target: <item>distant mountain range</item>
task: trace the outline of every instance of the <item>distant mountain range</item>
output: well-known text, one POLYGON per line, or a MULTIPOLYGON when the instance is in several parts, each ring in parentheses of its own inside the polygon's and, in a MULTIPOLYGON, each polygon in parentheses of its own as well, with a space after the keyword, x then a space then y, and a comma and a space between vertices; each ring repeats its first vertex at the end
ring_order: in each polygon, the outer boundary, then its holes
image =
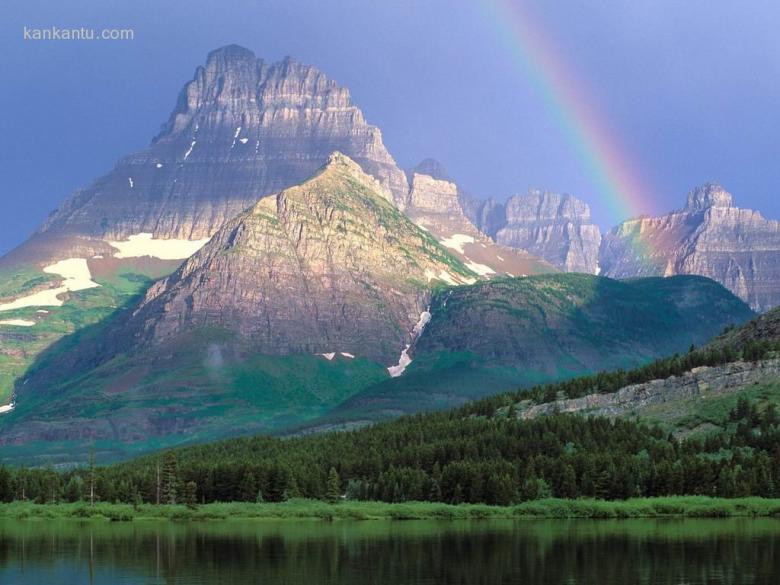
POLYGON ((0 414, 0 443, 25 454, 63 461, 81 457, 97 441, 106 457, 118 457, 157 446, 260 431, 279 431, 309 425, 354 425, 402 413, 449 406, 502 389, 616 367, 629 367, 704 342, 728 325, 750 319, 751 309, 721 286, 699 276, 619 282, 609 278, 703 275, 718 282, 759 311, 780 303, 779 224, 731 206, 730 196, 713 184, 692 192, 686 208, 665 218, 629 220, 602 237, 586 204, 571 196, 536 191, 498 203, 473 201, 432 158, 407 172, 400 168, 383 144, 380 130, 368 124, 346 90, 312 67, 288 59, 269 65, 235 44, 213 52, 185 86, 167 123, 148 148, 120 159, 112 171, 72 195, 29 240, 0 260, 0 396, 6 404, 0 414))

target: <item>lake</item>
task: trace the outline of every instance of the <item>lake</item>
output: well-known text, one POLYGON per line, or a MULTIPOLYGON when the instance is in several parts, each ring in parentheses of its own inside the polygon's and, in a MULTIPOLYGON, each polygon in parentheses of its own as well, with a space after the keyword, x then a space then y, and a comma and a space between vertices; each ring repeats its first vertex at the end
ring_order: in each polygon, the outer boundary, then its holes
POLYGON ((107 523, 56 520, 0 521, 0 582, 4 585, 135 584, 275 584, 298 585, 333 584, 465 584, 592 584, 596 585, 663 584, 774 584, 780 582, 780 519, 624 520, 412 521, 227 521, 207 523, 181 523, 150 521, 107 523))

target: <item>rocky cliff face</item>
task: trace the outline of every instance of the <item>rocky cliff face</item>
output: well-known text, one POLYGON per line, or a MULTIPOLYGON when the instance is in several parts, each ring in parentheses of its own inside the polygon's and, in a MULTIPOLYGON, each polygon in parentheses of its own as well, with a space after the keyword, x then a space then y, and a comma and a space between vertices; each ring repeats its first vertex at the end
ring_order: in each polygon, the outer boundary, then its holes
POLYGON ((224 329, 258 353, 274 355, 344 352, 389 365, 397 363, 403 348, 411 343, 427 308, 429 287, 436 282, 467 282, 476 277, 429 235, 411 222, 386 198, 381 184, 345 155, 333 154, 325 167, 310 180, 264 199, 220 229, 210 242, 170 277, 153 287, 125 330, 134 331, 140 345, 159 344, 203 327, 224 329))
POLYGON ((599 228, 591 222, 590 210, 587 204, 572 196, 532 190, 528 194, 512 196, 503 205, 491 199, 479 204, 471 203, 466 205, 469 215, 479 228, 500 244, 524 250, 549 262, 558 269, 569 272, 581 272, 595 274, 599 272, 598 255, 601 238, 599 228))
POLYGON ((406 178, 383 145, 380 130, 366 122, 361 111, 353 104, 349 92, 314 68, 289 59, 269 65, 248 50, 234 45, 213 51, 184 88, 169 119, 149 148, 122 158, 111 172, 74 194, 50 217, 40 231, 40 235, 76 234, 108 240, 122 240, 133 234, 150 233, 157 238, 179 238, 195 240, 211 236, 219 227, 262 197, 303 181, 320 167, 334 150, 344 152, 380 181, 384 196, 402 207, 408 190, 406 178))
POLYGON ((466 215, 462 202, 468 199, 454 182, 446 178, 447 174, 442 165, 433 159, 426 159, 411 172, 411 187, 405 212, 416 224, 429 232, 452 253, 460 259, 472 270, 483 277, 490 278, 497 276, 523 276, 557 271, 552 265, 527 252, 498 244, 481 232, 466 215))
POLYGON ((531 419, 556 413, 573 413, 611 417, 644 415, 649 413, 658 414, 668 407, 674 408, 687 401, 700 402, 705 399, 736 393, 754 384, 777 380, 780 376, 780 360, 772 359, 759 362, 735 362, 715 367, 698 367, 682 375, 627 386, 613 393, 593 394, 573 399, 564 399, 536 405, 524 400, 518 406, 518 416, 523 419, 531 419))
POLYGON ((738 296, 750 304, 754 310, 763 311, 780 304, 780 222, 764 219, 759 212, 735 207, 730 194, 718 184, 707 184, 690 192, 684 208, 661 217, 641 217, 625 221, 605 235, 600 255, 600 261, 604 274, 617 278, 644 276, 684 274, 696 274, 709 277, 721 283, 738 296))

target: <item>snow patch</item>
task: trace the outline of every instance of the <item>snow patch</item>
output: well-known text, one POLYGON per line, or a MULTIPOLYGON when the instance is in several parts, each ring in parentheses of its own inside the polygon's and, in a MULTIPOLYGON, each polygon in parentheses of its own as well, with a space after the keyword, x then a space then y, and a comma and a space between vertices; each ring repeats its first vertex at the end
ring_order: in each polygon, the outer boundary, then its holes
POLYGON ((472 261, 470 261, 465 264, 469 269, 481 276, 485 276, 491 274, 495 274, 495 271, 490 267, 486 265, 477 263, 472 261))
POLYGON ((464 234, 456 234, 450 237, 442 239, 440 243, 446 247, 457 251, 460 253, 464 253, 464 246, 469 243, 473 243, 476 241, 472 236, 464 234))
MULTIPOLYGON (((387 367, 390 377, 398 377, 402 375, 407 367, 412 363, 412 358, 407 354, 412 344, 406 344, 400 355, 398 365, 387 367)), ((414 342, 422 333, 425 327, 431 320, 431 313, 426 310, 421 313, 419 318, 412 330, 412 342, 414 342)))
POLYGON ((238 140, 243 144, 247 144, 249 140, 248 138, 242 138, 238 140))
POLYGON ((390 376, 394 378, 402 375, 407 367, 412 363, 412 359, 408 356, 408 351, 411 347, 407 344, 404 349, 403 349, 399 359, 398 365, 394 366, 391 366, 387 368, 390 376))
POLYGON ((175 239, 155 239, 151 233, 139 233, 128 237, 126 241, 108 241, 107 243, 119 251, 113 257, 118 258, 128 258, 148 256, 166 260, 183 259, 190 257, 208 242, 209 238, 197 240, 175 239))
POLYGON ((425 327, 430 321, 432 316, 430 312, 426 310, 421 313, 418 321, 413 328, 412 334, 415 338, 419 336, 422 332, 425 327))
POLYGON ((194 146, 195 146, 197 141, 195 140, 193 140, 188 150, 185 152, 183 161, 184 160, 187 160, 193 150, 194 146))
POLYGON ((72 292, 99 287, 101 286, 92 280, 91 273, 86 259, 80 258, 72 258, 60 261, 43 269, 44 272, 61 276, 64 278, 63 287, 72 292))
POLYGON ((97 287, 101 285, 91 280, 91 274, 86 259, 76 258, 63 260, 44 268, 43 272, 57 275, 62 277, 63 281, 59 287, 49 289, 37 292, 8 303, 0 304, 0 311, 7 311, 21 308, 39 306, 61 306, 64 302, 57 297, 63 294, 97 287))
POLYGON ((155 168, 159 168, 158 169, 163 167, 163 164, 158 162, 155 166, 157 167, 155 168))
POLYGON ((243 128, 239 126, 236 130, 233 139, 233 141, 230 148, 232 149, 235 145, 237 139, 242 129, 243 128))
POLYGON ((0 321, 0 325, 7 325, 14 326, 29 327, 34 326, 37 322, 21 319, 11 319, 5 320, 0 321))

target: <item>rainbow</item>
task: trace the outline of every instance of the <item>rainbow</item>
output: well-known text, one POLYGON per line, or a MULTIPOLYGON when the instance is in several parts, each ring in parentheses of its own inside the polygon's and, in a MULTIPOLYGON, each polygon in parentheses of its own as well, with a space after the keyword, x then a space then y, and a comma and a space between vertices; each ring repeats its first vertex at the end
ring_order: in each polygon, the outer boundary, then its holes
POLYGON ((579 157, 585 171, 592 181, 603 203, 616 222, 648 212, 652 207, 654 189, 650 188, 625 148, 615 135, 610 125, 596 108, 584 85, 567 65, 564 55, 559 52, 545 33, 545 25, 525 7, 525 0, 482 0, 491 21, 495 22, 499 35, 515 57, 529 80, 544 100, 579 157))

